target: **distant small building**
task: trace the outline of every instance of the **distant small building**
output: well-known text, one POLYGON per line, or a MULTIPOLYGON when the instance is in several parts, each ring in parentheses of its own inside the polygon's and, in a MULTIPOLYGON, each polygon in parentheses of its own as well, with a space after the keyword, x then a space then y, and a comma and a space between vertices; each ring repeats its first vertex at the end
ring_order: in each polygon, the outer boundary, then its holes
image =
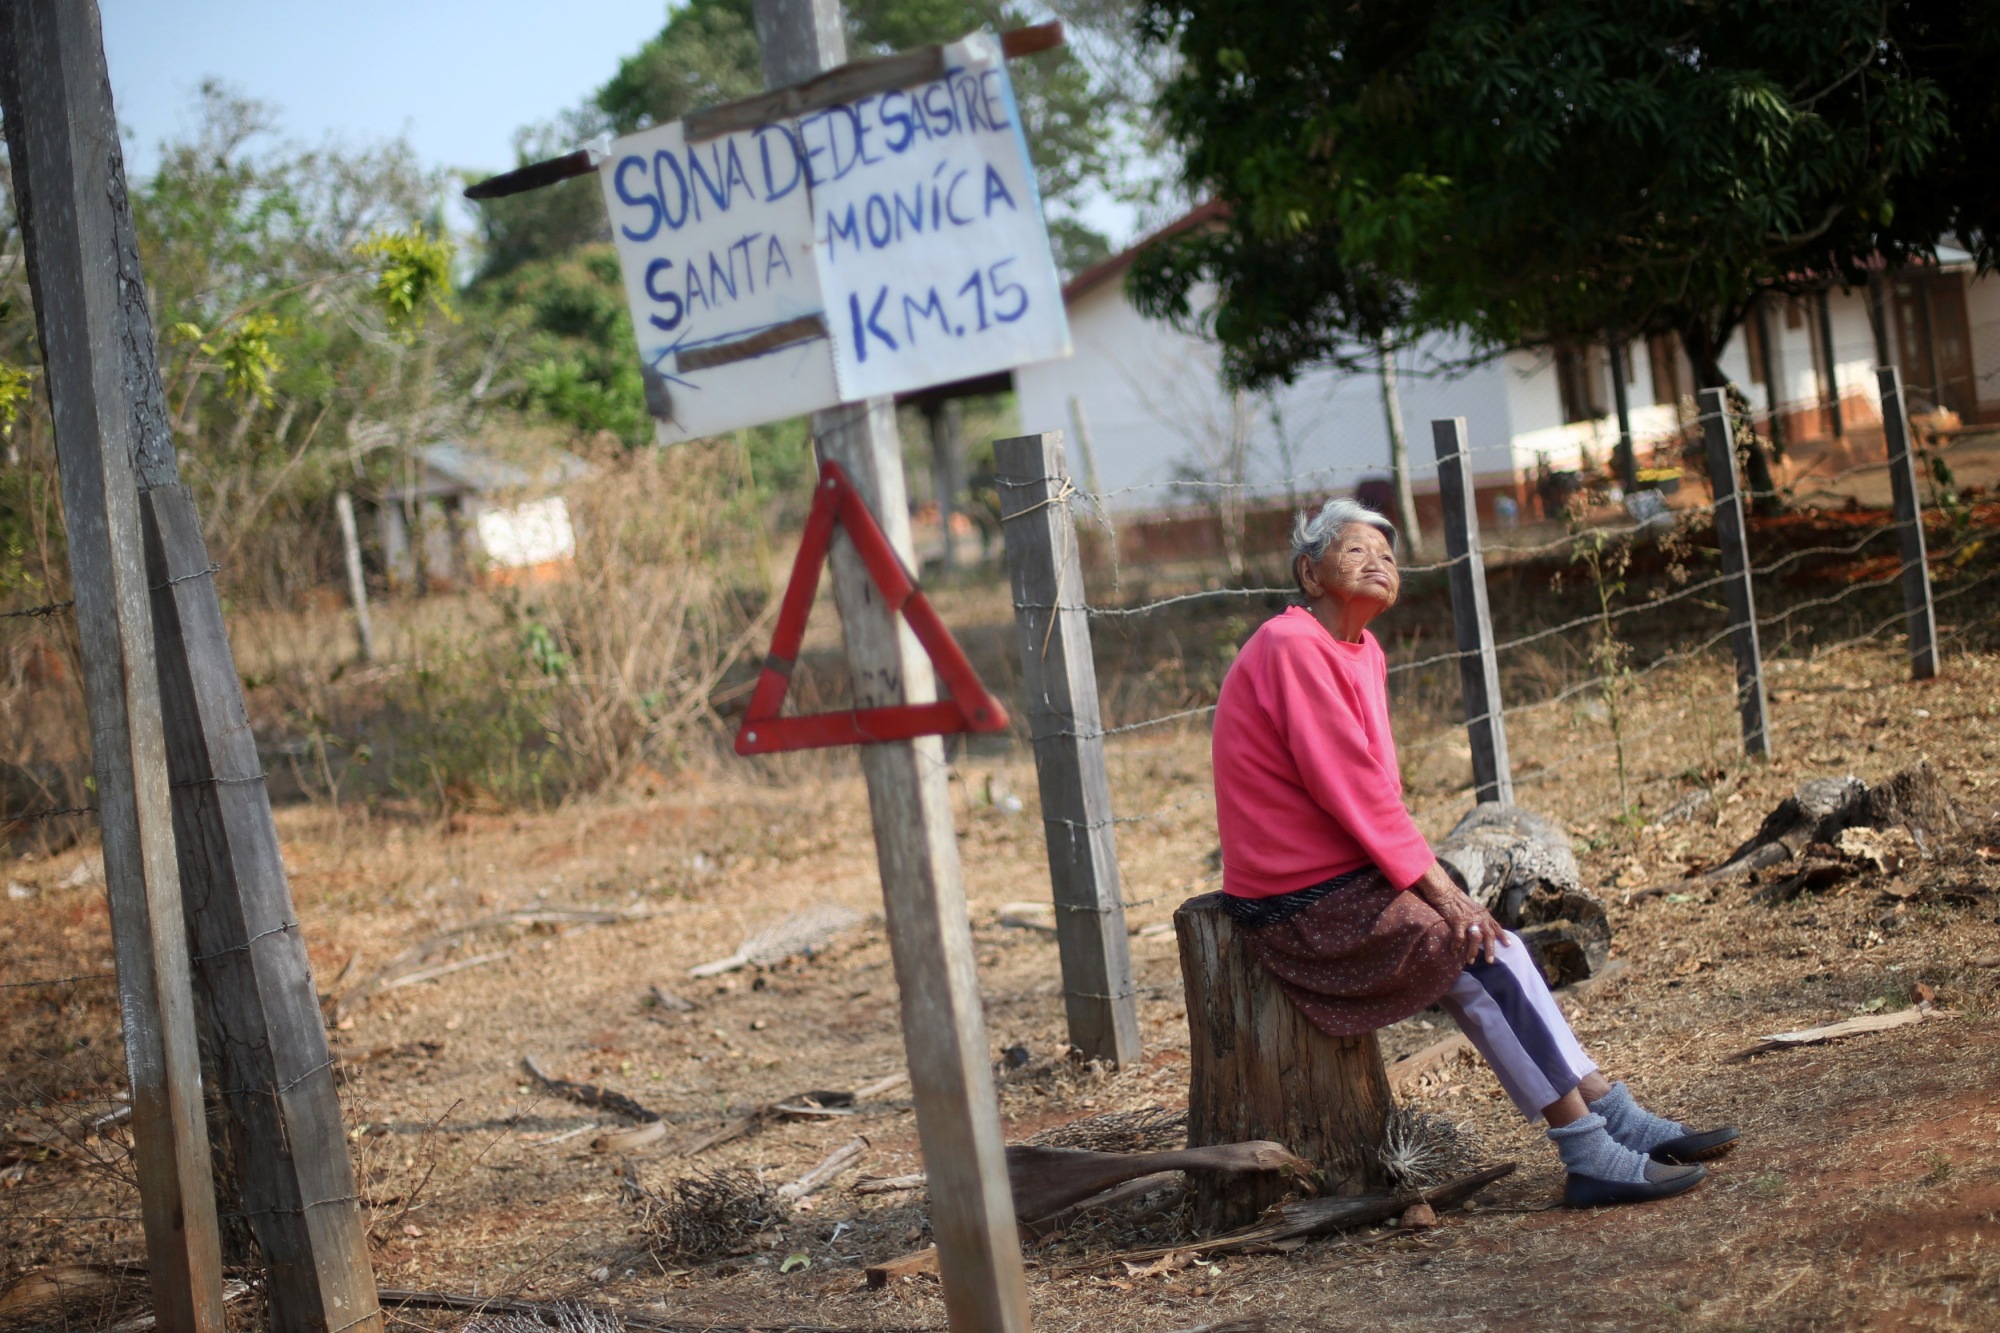
POLYGON ((376 504, 382 562, 391 587, 417 587, 420 567, 424 587, 449 587, 471 582, 521 582, 557 576, 575 554, 575 538, 567 505, 559 489, 591 472, 587 462, 563 452, 535 471, 457 442, 438 442, 416 450, 418 475, 413 482, 385 491, 376 504))
MULTIPOLYGON (((1210 340, 1141 314, 1125 294, 1124 280, 1139 252, 1163 239, 1221 222, 1222 207, 1210 202, 1071 280, 1064 290, 1074 349, 1072 357, 1018 367, 1013 376, 1023 431, 1064 430, 1072 473, 1082 478, 1086 467, 1075 434, 1087 428, 1098 482, 1128 523, 1166 526, 1232 490, 1249 509, 1269 508, 1280 546, 1287 504, 1328 493, 1378 492, 1389 461, 1387 432, 1377 376, 1312 366, 1266 395, 1231 393, 1221 380, 1219 348, 1210 340)), ((1774 416, 1784 445, 1780 482, 1817 469, 1826 474, 1885 456, 1874 366, 1884 362, 1901 367, 1910 410, 1940 425, 2000 422, 2000 278, 1977 276, 1968 254, 1940 246, 1939 262, 1876 275, 1868 286, 1763 298, 1725 347, 1721 369, 1746 391, 1766 433, 1774 416)), ((1404 354, 1398 381, 1419 513, 1428 525, 1438 518, 1432 419, 1464 416, 1468 421, 1478 508, 1483 522, 1497 526, 1546 506, 1551 494, 1588 476, 1605 478, 1619 438, 1613 376, 1622 379, 1639 466, 1675 467, 1695 416, 1694 376, 1676 337, 1624 340, 1614 353, 1604 342, 1476 359, 1462 337, 1432 336, 1404 354)), ((1196 294, 1196 304, 1215 299, 1212 287, 1196 294)))

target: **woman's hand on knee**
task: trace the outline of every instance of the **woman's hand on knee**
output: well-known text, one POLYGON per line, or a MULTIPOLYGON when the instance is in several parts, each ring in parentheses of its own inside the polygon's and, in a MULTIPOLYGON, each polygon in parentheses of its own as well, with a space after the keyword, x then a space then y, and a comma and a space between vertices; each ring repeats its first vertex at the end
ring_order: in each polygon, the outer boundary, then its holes
POLYGON ((1502 941, 1502 928, 1487 909, 1474 901, 1453 882, 1439 863, 1434 862, 1430 870, 1409 888, 1432 907, 1446 923, 1450 931, 1450 948, 1466 963, 1474 962, 1482 953, 1488 963, 1496 962, 1496 952, 1502 941))

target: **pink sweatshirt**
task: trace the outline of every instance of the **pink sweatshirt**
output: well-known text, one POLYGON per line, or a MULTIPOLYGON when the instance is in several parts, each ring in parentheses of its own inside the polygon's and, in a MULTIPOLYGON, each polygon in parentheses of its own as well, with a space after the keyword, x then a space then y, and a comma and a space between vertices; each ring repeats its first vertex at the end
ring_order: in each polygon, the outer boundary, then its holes
POLYGON ((1372 862, 1399 890, 1413 884, 1434 862, 1433 854, 1402 804, 1400 776, 1387 708, 1385 658, 1372 633, 1356 645, 1336 640, 1305 607, 1291 607, 1259 628, 1243 647, 1223 683, 1214 722, 1212 754, 1225 890, 1238 896, 1265 897, 1298 890, 1372 862))

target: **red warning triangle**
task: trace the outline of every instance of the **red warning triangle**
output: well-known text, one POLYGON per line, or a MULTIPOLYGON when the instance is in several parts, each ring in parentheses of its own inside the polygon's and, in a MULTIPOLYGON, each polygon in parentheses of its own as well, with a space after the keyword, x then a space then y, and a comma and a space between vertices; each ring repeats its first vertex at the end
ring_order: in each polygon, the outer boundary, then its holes
POLYGON ((771 647, 734 746, 743 755, 909 739, 921 735, 1000 731, 1008 726, 1007 712, 985 689, 962 651, 908 573, 844 470, 832 460, 822 462, 816 493, 783 602, 771 647), (842 524, 892 613, 901 611, 952 697, 942 701, 789 717, 779 716, 800 648, 835 525, 842 524))

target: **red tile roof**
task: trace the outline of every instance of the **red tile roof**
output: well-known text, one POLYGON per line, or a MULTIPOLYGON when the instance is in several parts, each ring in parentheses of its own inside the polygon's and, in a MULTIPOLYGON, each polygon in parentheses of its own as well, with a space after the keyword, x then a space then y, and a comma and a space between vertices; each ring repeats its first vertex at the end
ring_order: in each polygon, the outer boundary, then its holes
POLYGON ((1220 200, 1210 200, 1198 206, 1181 217, 1138 241, 1128 248, 1085 269, 1070 280, 1063 289, 1065 304, 1070 303, 1107 282, 1120 277, 1130 266, 1139 253, 1151 246, 1227 216, 1229 211, 1227 204, 1220 200))

